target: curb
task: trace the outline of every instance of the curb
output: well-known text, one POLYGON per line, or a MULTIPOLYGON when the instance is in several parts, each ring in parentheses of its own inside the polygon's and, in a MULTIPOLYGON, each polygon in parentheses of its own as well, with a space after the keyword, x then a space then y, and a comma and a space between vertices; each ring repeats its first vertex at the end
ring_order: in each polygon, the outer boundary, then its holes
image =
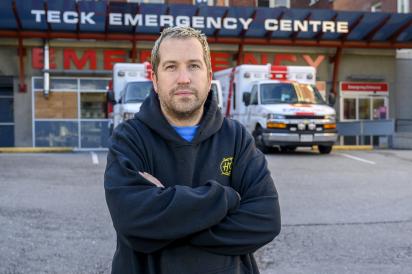
POLYGON ((333 148, 333 150, 369 150, 369 151, 374 149, 375 148, 371 145, 334 145, 333 148))
POLYGON ((0 153, 66 153, 73 152, 73 148, 69 147, 0 147, 0 153))

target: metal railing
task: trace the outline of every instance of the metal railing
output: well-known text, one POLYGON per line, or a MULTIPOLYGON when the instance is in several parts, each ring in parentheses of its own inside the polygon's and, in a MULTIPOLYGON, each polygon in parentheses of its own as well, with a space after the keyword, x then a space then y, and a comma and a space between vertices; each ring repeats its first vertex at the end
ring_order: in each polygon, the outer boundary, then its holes
POLYGON ((395 131, 395 120, 391 119, 385 120, 368 120, 346 121, 338 122, 337 125, 338 134, 341 136, 392 136, 395 131))
POLYGON ((412 119, 396 119, 395 126, 395 131, 398 132, 412 132, 412 119))
MULTIPOLYGON (((395 119, 388 119, 386 120, 368 120, 346 121, 342 121, 337 123, 337 130, 339 136, 347 136, 356 137, 356 144, 364 144, 365 140, 363 137, 379 137, 379 146, 388 147, 392 147, 393 139, 395 132, 395 119)), ((370 139, 370 143, 373 143, 372 139, 370 139)), ((340 140, 343 142, 343 139, 340 140)))

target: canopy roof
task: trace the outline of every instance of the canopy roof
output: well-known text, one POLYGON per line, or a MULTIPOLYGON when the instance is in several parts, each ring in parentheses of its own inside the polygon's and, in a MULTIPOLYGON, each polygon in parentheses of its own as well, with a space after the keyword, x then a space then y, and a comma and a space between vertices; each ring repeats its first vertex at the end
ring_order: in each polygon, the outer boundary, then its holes
POLYGON ((0 5, 0 37, 93 39, 106 40, 155 40, 162 29, 172 24, 189 24, 203 31, 211 42, 230 43, 317 46, 340 47, 395 48, 412 48, 412 14, 356 12, 312 9, 261 8, 245 7, 218 7, 202 5, 158 4, 144 4, 102 1, 46 0, 1 0, 0 5))

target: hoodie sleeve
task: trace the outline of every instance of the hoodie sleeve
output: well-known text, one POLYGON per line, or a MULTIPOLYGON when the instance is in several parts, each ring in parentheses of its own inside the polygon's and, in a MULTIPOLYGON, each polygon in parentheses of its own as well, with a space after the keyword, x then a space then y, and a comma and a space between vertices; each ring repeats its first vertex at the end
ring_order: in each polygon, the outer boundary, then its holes
POLYGON ((209 181, 205 184, 195 188, 179 185, 173 187, 161 188, 157 187, 139 175, 138 171, 144 171, 147 161, 144 157, 144 148, 135 129, 126 123, 118 127, 111 140, 104 180, 106 200, 110 212, 114 227, 120 239, 136 251, 146 253, 152 253, 164 247, 173 241, 203 230, 218 223, 231 211, 236 210, 239 205, 239 199, 237 193, 232 188, 223 186, 214 181, 209 181))
POLYGON ((241 200, 239 208, 234 212, 230 212, 219 224, 195 234, 191 239, 191 244, 214 253, 225 255, 242 255, 255 252, 259 248, 272 240, 280 233, 281 223, 278 196, 274 183, 270 175, 265 157, 255 146, 252 137, 243 129, 243 138, 241 150, 236 159, 232 171, 232 187, 238 191, 241 196, 241 200))

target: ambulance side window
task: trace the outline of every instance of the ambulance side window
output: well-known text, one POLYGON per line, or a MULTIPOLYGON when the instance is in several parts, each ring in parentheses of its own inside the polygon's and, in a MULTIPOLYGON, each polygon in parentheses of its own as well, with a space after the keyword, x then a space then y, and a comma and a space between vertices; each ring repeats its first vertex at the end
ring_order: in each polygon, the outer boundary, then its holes
POLYGON ((257 85, 254 85, 252 88, 251 94, 251 98, 250 103, 252 105, 257 105, 258 103, 257 89, 257 85))

